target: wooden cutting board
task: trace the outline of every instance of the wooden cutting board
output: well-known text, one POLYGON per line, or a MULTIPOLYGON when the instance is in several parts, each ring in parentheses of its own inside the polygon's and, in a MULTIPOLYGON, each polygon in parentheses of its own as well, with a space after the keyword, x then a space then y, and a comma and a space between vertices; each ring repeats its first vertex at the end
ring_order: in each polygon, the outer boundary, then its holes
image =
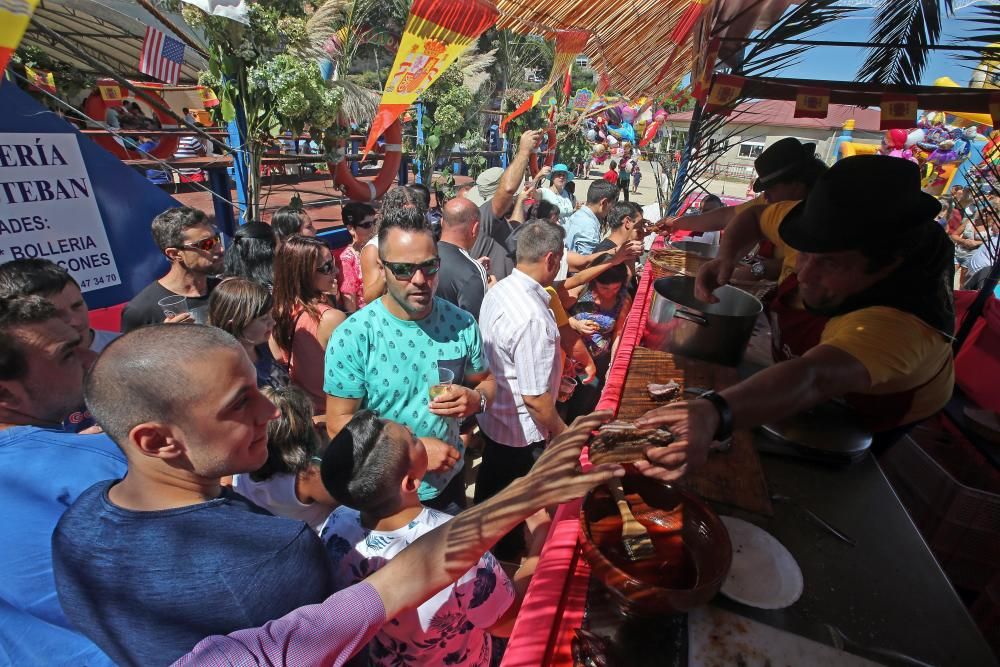
MULTIPOLYGON (((704 498, 758 514, 769 516, 774 515, 768 488, 758 455, 752 444, 752 434, 748 431, 736 431, 733 436, 733 446, 728 452, 712 452, 706 464, 684 478, 681 484, 704 498)), ((664 404, 651 400, 646 387, 650 383, 663 384, 673 380, 682 386, 720 390, 737 383, 739 379, 736 369, 682 357, 637 346, 633 352, 616 419, 634 420, 646 412, 664 404)))

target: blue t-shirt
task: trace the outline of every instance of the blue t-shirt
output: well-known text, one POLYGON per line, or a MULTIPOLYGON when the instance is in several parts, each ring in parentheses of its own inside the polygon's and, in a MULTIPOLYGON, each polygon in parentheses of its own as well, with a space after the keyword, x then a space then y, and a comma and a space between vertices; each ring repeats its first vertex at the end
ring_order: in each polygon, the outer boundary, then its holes
MULTIPOLYGON (((446 367, 455 373, 455 384, 464 384, 465 375, 476 375, 488 370, 478 326, 471 314, 436 296, 430 316, 418 321, 404 321, 389 313, 380 299, 355 312, 333 332, 327 345, 325 365, 324 393, 337 397, 362 400, 361 408, 373 410, 381 417, 408 426, 417 437, 434 437, 449 443, 464 455, 464 450, 459 434, 459 420, 437 416, 430 412, 428 374, 437 367, 446 367)), ((421 500, 434 499, 463 467, 464 457, 447 473, 427 472, 418 493, 421 500)))
POLYGON ((129 511, 113 505, 106 494, 115 481, 109 480, 90 487, 60 520, 52 540, 58 597, 69 619, 120 665, 167 665, 178 659, 206 637, 262 625, 304 605, 320 603, 333 592, 330 565, 319 538, 306 523, 274 516, 225 487, 219 499, 176 509, 146 512, 129 511))
POLYGON ((58 430, 23 426, 0 430, 0 524, 3 528, 3 537, 0 541, 0 559, 3 569, 0 579, 0 664, 25 665, 49 664, 90 666, 112 664, 93 642, 77 632, 66 618, 57 598, 52 565, 52 533, 64 512, 85 490, 101 480, 123 477, 127 469, 126 459, 118 447, 105 435, 79 435, 58 430))

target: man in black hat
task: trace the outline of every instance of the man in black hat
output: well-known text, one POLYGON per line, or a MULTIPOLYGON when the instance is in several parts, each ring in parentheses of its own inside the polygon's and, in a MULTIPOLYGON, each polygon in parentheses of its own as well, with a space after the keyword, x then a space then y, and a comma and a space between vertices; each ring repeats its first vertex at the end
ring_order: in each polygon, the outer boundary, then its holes
MULTIPOLYGON (((827 165, 815 155, 815 143, 802 143, 794 137, 787 137, 776 142, 763 151, 753 163, 758 176, 751 189, 761 195, 738 206, 720 207, 696 216, 681 216, 662 220, 657 226, 657 231, 668 233, 687 230, 701 233, 722 231, 741 213, 752 208, 761 208, 781 201, 799 201, 805 199, 816 180, 827 170, 827 165)), ((740 279, 776 279, 781 265, 782 256, 768 241, 764 241, 758 250, 756 260, 747 267, 740 267, 740 279)))
POLYGON ((654 477, 673 480, 691 466, 704 462, 710 441, 724 439, 736 428, 743 429, 783 419, 834 398, 843 397, 875 435, 875 450, 890 444, 915 423, 939 411, 950 398, 954 381, 951 341, 954 326, 953 281, 953 247, 943 229, 933 221, 940 207, 936 199, 920 191, 919 169, 908 160, 872 155, 842 159, 819 179, 805 202, 785 202, 744 212, 726 230, 718 257, 700 269, 695 290, 697 298, 714 302, 713 290, 728 282, 738 261, 752 244, 768 238, 786 252, 777 295, 768 305, 777 364, 726 390, 648 412, 639 425, 666 424, 679 438, 676 444, 648 452, 650 462, 638 466, 654 477))

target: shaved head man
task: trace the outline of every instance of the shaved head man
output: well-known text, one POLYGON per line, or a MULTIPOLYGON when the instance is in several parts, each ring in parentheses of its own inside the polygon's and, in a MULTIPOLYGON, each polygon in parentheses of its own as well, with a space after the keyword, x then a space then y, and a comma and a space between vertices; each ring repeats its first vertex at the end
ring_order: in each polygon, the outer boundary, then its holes
POLYGON ((131 331, 109 344, 88 375, 84 392, 89 409, 129 460, 125 479, 111 479, 92 485, 62 517, 52 538, 57 593, 68 619, 119 664, 165 664, 176 660, 207 635, 224 634, 279 617, 303 605, 318 603, 332 593, 332 581, 321 541, 306 523, 271 515, 221 484, 220 477, 255 471, 267 460, 267 424, 279 411, 257 388, 255 369, 238 341, 220 329, 196 325, 153 325, 131 331))
POLYGON ((487 274, 489 260, 481 261, 474 259, 469 253, 476 241, 480 225, 480 208, 467 198, 454 198, 443 207, 442 234, 438 247, 441 263, 438 281, 437 296, 469 312, 478 320, 482 301, 491 281, 487 274))

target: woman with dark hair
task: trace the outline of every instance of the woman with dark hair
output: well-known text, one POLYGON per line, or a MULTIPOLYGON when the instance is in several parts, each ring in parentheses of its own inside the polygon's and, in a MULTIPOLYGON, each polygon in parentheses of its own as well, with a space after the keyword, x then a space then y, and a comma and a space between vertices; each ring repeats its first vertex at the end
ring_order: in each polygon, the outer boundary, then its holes
POLYGON ((232 242, 225 252, 223 276, 228 277, 241 277, 253 281, 270 289, 273 283, 273 265, 276 242, 272 230, 268 225, 258 222, 251 222, 239 227, 234 234, 232 242))
POLYGON ((342 207, 342 216, 343 222, 351 236, 352 242, 346 246, 335 251, 335 256, 340 272, 340 289, 345 311, 351 314, 365 305, 361 253, 364 247, 376 234, 377 215, 375 209, 369 204, 358 202, 350 202, 342 207))
POLYGON ((278 247, 274 263, 275 282, 273 291, 275 328, 271 338, 272 350, 277 358, 288 366, 291 382, 303 389, 311 399, 316 415, 325 415, 326 399, 323 389, 325 348, 333 330, 346 319, 344 313, 332 307, 329 295, 336 292, 337 269, 330 251, 324 243, 318 239, 300 236, 291 236, 278 247))
MULTIPOLYGON (((597 330, 582 337, 598 369, 598 376, 603 381, 622 333, 625 317, 631 306, 631 298, 627 292, 628 272, 624 264, 617 264, 606 270, 592 280, 570 309, 570 314, 578 320, 589 321, 597 325, 597 330)), ((597 259, 598 264, 608 261, 610 254, 597 259)))
POLYGON ((286 386, 289 376, 276 364, 268 343, 274 328, 274 320, 271 313, 273 301, 269 290, 257 282, 239 277, 231 277, 222 281, 212 292, 208 304, 208 323, 231 334, 241 343, 255 367, 258 387, 270 386, 275 387, 286 386))
POLYGON ((285 206, 276 210, 271 219, 271 227, 276 241, 280 244, 290 236, 297 235, 308 237, 317 237, 317 232, 309 216, 304 210, 290 206, 285 206))

